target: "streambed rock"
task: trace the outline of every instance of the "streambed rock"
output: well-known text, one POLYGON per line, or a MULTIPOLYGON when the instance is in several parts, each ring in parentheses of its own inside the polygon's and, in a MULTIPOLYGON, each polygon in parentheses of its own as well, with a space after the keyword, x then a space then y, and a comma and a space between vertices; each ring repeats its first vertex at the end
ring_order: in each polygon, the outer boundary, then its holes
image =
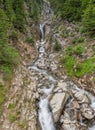
POLYGON ((89 120, 94 118, 95 116, 95 111, 87 104, 82 104, 81 107, 80 111, 81 111, 83 116, 87 119, 89 119, 89 120))
POLYGON ((67 86, 64 86, 64 84, 61 83, 61 86, 56 88, 54 92, 57 92, 52 96, 52 99, 50 100, 50 105, 52 109, 53 117, 54 117, 54 120, 56 122, 58 121, 62 113, 62 110, 63 110, 65 104, 66 103, 69 97, 69 94, 66 93, 66 92, 63 91, 59 91, 59 89, 65 90, 64 89, 66 89, 65 87, 67 86), (63 89, 62 88, 63 88, 63 89))
POLYGON ((77 99, 80 104, 86 103, 90 104, 91 102, 88 96, 84 93, 82 91, 72 90, 72 94, 73 93, 75 98, 77 99))

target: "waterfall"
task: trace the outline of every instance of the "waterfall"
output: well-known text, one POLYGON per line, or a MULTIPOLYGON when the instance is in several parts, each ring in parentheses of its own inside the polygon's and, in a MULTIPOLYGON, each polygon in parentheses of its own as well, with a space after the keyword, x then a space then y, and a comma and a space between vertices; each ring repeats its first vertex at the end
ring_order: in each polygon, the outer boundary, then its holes
POLYGON ((40 40, 42 40, 43 41, 45 37, 45 25, 44 24, 40 24, 40 40))
POLYGON ((50 113, 48 99, 47 98, 43 99, 40 99, 39 106, 40 107, 39 114, 39 119, 42 129, 43 130, 55 130, 54 122, 52 116, 51 111, 50 113))

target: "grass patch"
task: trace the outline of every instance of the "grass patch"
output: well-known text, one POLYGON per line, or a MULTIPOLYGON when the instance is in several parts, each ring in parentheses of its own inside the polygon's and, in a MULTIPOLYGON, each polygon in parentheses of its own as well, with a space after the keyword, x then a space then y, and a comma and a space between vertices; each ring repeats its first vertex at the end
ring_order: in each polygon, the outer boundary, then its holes
POLYGON ((90 58, 86 60, 85 60, 82 62, 78 64, 77 63, 76 69, 76 73, 74 74, 78 77, 80 77, 84 75, 85 74, 89 74, 93 72, 94 70, 95 72, 95 57, 91 57, 93 58, 90 58))
POLYGON ((16 106, 14 105, 16 104, 10 103, 8 107, 8 110, 9 108, 12 112, 14 110, 16 106))
POLYGON ((16 119, 15 115, 13 113, 9 113, 9 119, 12 124, 16 119))
POLYGON ((84 37, 80 36, 82 37, 77 38, 72 40, 72 43, 75 44, 84 42, 84 37))
POLYGON ((61 57, 61 62, 64 66, 66 69, 69 76, 73 77, 74 76, 74 72, 73 68, 74 70, 74 65, 75 65, 77 61, 76 58, 75 58, 72 56, 66 55, 68 56, 66 56, 62 58, 61 57))
POLYGON ((86 51, 85 47, 82 45, 78 45, 80 44, 72 46, 71 46, 66 49, 66 54, 69 55, 79 55, 79 56, 84 52, 86 51))
POLYGON ((6 98, 7 90, 5 86, 1 85, 0 86, 0 115, 1 115, 3 110, 3 106, 2 106, 6 98))
POLYGON ((66 69, 67 70, 67 74, 72 77, 82 77, 83 75, 93 73, 91 72, 95 71, 95 57, 92 57, 88 59, 81 62, 78 61, 75 57, 67 55, 68 56, 66 56, 62 58, 61 57, 61 62, 66 69))

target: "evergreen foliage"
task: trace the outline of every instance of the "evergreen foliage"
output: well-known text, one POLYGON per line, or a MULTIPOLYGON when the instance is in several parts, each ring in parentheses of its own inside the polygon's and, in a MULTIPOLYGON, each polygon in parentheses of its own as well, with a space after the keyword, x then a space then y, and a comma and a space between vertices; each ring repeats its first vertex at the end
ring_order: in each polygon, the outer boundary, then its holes
POLYGON ((87 30, 90 35, 91 36, 95 34, 95 1, 94 0, 90 0, 90 1, 87 7, 84 12, 83 18, 83 22, 84 26, 87 30))
POLYGON ((12 76, 13 68, 19 64, 20 62, 20 57, 17 51, 13 46, 14 45, 10 44, 10 40, 16 41, 18 38, 18 33, 16 32, 20 32, 24 33, 26 32, 26 28, 27 24, 28 24, 26 19, 27 15, 25 11, 25 3, 29 9, 28 13, 34 22, 39 20, 40 6, 39 4, 41 4, 41 0, 38 1, 34 0, 0 0, 0 69, 4 74, 4 79, 6 80, 10 80, 12 76))
POLYGON ((86 31, 92 36, 94 34, 95 30, 95 1, 93 0, 50 0, 51 4, 55 11, 56 15, 61 16, 62 19, 70 21, 82 21, 86 31))

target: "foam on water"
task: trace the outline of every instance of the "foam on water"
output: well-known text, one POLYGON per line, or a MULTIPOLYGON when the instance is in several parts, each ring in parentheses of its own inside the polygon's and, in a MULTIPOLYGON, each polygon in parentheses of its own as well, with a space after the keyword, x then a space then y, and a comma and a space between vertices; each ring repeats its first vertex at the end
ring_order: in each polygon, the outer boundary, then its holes
POLYGON ((50 112, 48 100, 47 98, 43 99, 40 99, 39 106, 40 107, 39 114, 39 120, 41 124, 42 128, 42 130, 56 130, 54 124, 54 123, 51 112, 50 112))

